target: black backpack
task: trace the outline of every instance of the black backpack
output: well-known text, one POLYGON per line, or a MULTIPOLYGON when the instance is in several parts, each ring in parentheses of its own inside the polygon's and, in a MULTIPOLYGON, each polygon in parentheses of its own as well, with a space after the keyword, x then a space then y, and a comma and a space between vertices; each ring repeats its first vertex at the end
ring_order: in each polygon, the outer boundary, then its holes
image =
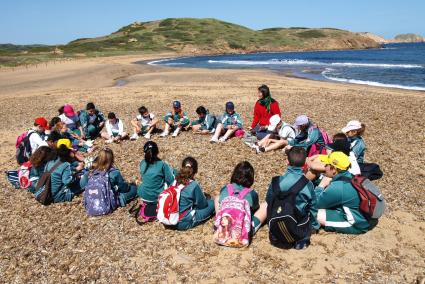
POLYGON ((287 191, 281 191, 279 184, 279 176, 272 178, 272 185, 273 195, 271 204, 268 204, 267 213, 267 220, 269 228, 269 238, 271 243, 275 246, 289 248, 296 242, 310 236, 311 232, 311 223, 310 214, 308 213, 303 217, 294 204, 297 195, 309 181, 304 175, 287 191))
POLYGON ((36 132, 33 131, 29 131, 23 140, 17 145, 16 152, 16 159, 19 165, 21 165, 29 160, 30 156, 31 156, 32 150, 30 140, 30 136, 36 132))
POLYGON ((36 186, 34 195, 37 201, 44 205, 48 205, 52 203, 53 201, 53 196, 51 190, 51 175, 54 170, 62 164, 62 163, 63 162, 59 161, 58 162, 54 164, 52 168, 48 171, 44 172, 40 178, 39 179, 36 186))

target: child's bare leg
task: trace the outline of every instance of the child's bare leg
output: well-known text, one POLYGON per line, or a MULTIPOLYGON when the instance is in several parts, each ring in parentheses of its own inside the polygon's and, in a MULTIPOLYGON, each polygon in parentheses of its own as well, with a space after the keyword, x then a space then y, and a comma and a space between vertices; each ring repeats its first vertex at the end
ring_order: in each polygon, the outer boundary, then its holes
POLYGON ((137 134, 141 132, 141 129, 140 125, 138 121, 133 121, 132 119, 131 124, 133 127, 133 131, 136 135, 137 134))
POLYGON ((254 215, 260 222, 262 224, 266 221, 267 217, 267 204, 268 203, 264 202, 260 204, 260 208, 256 211, 254 215))
POLYGON ((235 133, 237 129, 227 129, 226 133, 224 134, 223 139, 227 140, 229 137, 235 133))
POLYGON ((110 140, 111 138, 107 132, 102 132, 101 135, 102 138, 106 140, 110 140))
POLYGON ((199 124, 195 125, 190 126, 192 127, 192 131, 194 132, 198 132, 200 130, 201 126, 202 125, 199 124))
POLYGON ((214 203, 216 215, 218 213, 220 208, 219 199, 219 195, 217 195, 214 199, 214 203))
POLYGON ((279 140, 271 139, 269 140, 269 144, 266 148, 265 146, 265 152, 266 152, 279 149, 285 147, 287 145, 287 141, 285 140, 279 140))
POLYGON ((262 147, 267 147, 269 143, 270 138, 270 134, 268 134, 268 135, 263 138, 263 139, 258 142, 258 145, 262 147))
POLYGON ((222 123, 218 124, 214 134, 212 138, 212 140, 218 140, 218 139, 221 134, 224 128, 222 123))

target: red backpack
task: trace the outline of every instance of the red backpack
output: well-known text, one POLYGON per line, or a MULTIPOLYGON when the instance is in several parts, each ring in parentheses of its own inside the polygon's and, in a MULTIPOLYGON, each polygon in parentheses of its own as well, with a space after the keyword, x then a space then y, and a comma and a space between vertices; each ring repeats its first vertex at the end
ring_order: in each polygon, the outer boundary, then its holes
POLYGON ((385 200, 383 196, 378 187, 375 186, 370 180, 365 177, 360 175, 356 175, 351 179, 347 177, 341 177, 338 179, 346 182, 350 182, 351 184, 356 190, 359 196, 360 201, 359 208, 361 213, 368 219, 377 219, 381 217, 386 209, 386 205, 385 200))
POLYGON ((157 209, 157 220, 165 225, 176 225, 184 214, 185 212, 182 214, 179 213, 179 209, 180 193, 187 185, 179 184, 178 186, 175 181, 173 184, 162 192, 160 194, 158 198, 157 209))

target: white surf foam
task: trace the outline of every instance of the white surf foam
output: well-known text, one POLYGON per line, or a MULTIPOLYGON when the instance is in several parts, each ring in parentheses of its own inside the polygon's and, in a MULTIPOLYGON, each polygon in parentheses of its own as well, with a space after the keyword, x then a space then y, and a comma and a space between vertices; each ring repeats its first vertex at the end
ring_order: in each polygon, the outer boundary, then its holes
POLYGON ((389 64, 369 63, 352 63, 348 62, 344 63, 336 62, 335 63, 331 63, 330 65, 335 66, 355 67, 366 67, 385 68, 424 68, 423 66, 415 64, 389 64))
POLYGON ((325 78, 329 80, 347 83, 357 84, 374 86, 381 87, 396 88, 410 90, 425 91, 425 87, 411 86, 406 86, 395 84, 389 84, 381 83, 373 81, 366 81, 362 80, 350 79, 334 77, 325 74, 326 71, 321 74, 325 77, 325 78))

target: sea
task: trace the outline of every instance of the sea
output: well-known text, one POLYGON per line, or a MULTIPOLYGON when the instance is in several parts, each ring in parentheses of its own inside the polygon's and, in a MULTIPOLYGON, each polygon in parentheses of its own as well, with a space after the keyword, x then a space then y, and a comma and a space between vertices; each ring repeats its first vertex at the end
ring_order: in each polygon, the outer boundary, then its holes
POLYGON ((425 43, 401 43, 397 44, 386 44, 376 49, 352 50, 326 51, 281 52, 202 56, 184 57, 151 61, 147 64, 194 68, 231 68, 244 69, 248 68, 267 69, 286 75, 293 76, 315 80, 330 81, 386 87, 425 91, 425 43))

